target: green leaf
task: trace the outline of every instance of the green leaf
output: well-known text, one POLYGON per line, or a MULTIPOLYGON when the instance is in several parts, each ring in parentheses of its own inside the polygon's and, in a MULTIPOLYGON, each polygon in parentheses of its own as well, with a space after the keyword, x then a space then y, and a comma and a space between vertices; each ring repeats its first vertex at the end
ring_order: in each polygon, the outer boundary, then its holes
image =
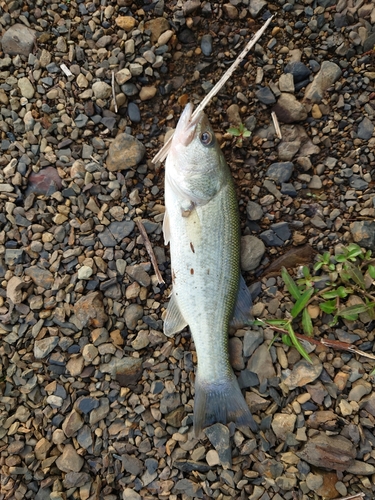
POLYGON ((228 129, 227 128, 227 133, 228 133, 236 137, 238 137, 242 135, 240 130, 238 128, 232 127, 228 129))
POLYGON ((324 262, 321 261, 316 263, 315 263, 313 268, 316 272, 317 271, 324 265, 324 262))
POLYGON ((374 376, 375 374, 375 368, 374 368, 369 375, 370 376, 374 376))
POLYGON ((328 301, 319 304, 320 309, 327 314, 332 314, 336 309, 336 300, 334 299, 329 301, 328 301))
POLYGON ((360 314, 366 312, 368 312, 368 305, 364 304, 354 304, 356 305, 345 307, 347 308, 341 309, 337 314, 345 319, 347 319, 354 320, 352 318, 357 319, 359 313, 360 314))
POLYGON ((289 335, 287 334, 283 334, 282 337, 282 342, 286 345, 292 347, 293 347, 293 343, 289 335))
POLYGON ((301 344, 296 336, 292 326, 290 323, 287 328, 290 338, 292 341, 294 346, 301 355, 303 357, 310 363, 312 364, 312 362, 308 354, 301 344))
POLYGON ((345 270, 348 274, 350 278, 351 279, 361 288, 364 290, 366 289, 364 277, 360 269, 349 262, 345 264, 345 270))
POLYGON ((268 319, 264 320, 263 324, 265 323, 269 325, 270 326, 274 326, 285 327, 290 321, 286 319, 268 319))
POLYGON ((297 285, 293 279, 289 274, 285 267, 283 267, 281 271, 281 275, 284 282, 289 292, 294 299, 297 300, 301 297, 301 293, 297 285))
POLYGON ((368 272, 371 278, 374 279, 375 279, 375 266, 371 265, 369 265, 368 268, 368 272))
POLYGON ((338 297, 341 298, 346 298, 348 295, 349 294, 353 292, 353 290, 349 288, 346 288, 342 286, 341 286, 337 288, 338 297))
POLYGON ((249 130, 245 129, 242 135, 246 138, 246 137, 250 137, 252 133, 249 130))
POLYGON ((347 256, 343 254, 340 254, 335 256, 335 260, 338 262, 342 262, 340 263, 347 261, 347 256))
POLYGON ((305 278, 311 278, 310 271, 308 267, 307 266, 303 266, 302 271, 305 278))
POLYGON ((291 311, 292 318, 296 318, 305 307, 310 299, 314 292, 314 288, 309 288, 304 292, 296 302, 291 311))
POLYGON ((321 297, 325 299, 331 299, 335 298, 339 296, 339 294, 337 290, 330 290, 332 291, 328 291, 322 294, 321 297))
POLYGON ((338 321, 338 317, 336 314, 333 319, 329 324, 330 327, 332 327, 336 325, 338 321))
POLYGON ((313 332, 313 327, 311 317, 309 313, 307 308, 306 307, 303 311, 302 316, 302 324, 303 330, 307 336, 312 336, 313 332))

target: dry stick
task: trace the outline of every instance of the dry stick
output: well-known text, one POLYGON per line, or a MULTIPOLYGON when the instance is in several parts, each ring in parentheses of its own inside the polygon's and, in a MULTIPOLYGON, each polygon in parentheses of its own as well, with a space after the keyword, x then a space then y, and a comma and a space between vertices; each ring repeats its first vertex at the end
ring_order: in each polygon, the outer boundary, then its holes
POLYGON ((278 121, 276 113, 273 111, 271 114, 272 119, 274 124, 276 134, 279 139, 282 139, 282 135, 280 127, 278 121))
POLYGON ((115 88, 115 74, 113 70, 112 71, 112 93, 114 104, 115 113, 119 112, 118 111, 118 108, 116 99, 115 88))
POLYGON ((365 494, 361 492, 354 495, 340 498, 336 500, 359 500, 365 496, 365 494))
POLYGON ((140 219, 136 219, 135 221, 143 238, 146 249, 151 259, 152 264, 159 283, 160 284, 165 283, 161 275, 153 249, 144 226, 141 220, 140 219))
MULTIPOLYGON (((321 346, 353 353, 369 359, 375 360, 375 355, 360 350, 352 344, 340 341, 328 339, 324 339, 318 340, 299 333, 295 333, 296 337, 301 340, 317 346, 321 346)), ((288 330, 284 329, 284 328, 269 324, 265 321, 258 318, 258 320, 263 322, 267 326, 275 331, 286 334, 289 334, 288 330)))
MULTIPOLYGON (((234 62, 198 106, 192 115, 191 119, 194 120, 198 114, 202 111, 210 101, 220 90, 230 78, 235 70, 245 58, 249 51, 259 39, 267 28, 273 17, 272 15, 266 22, 261 29, 259 29, 234 62)), ((173 134, 172 134, 168 140, 152 160, 154 164, 164 161, 168 154, 173 134)))

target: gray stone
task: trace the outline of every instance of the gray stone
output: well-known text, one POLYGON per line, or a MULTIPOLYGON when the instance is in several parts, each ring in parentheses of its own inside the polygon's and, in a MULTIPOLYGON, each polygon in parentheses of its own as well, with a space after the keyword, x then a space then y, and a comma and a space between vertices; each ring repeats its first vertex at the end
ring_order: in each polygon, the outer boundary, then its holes
POLYGON ((28 99, 34 98, 35 90, 30 80, 26 77, 22 77, 17 81, 22 96, 28 99))
POLYGON ((254 236, 246 235, 241 238, 241 266, 242 270, 247 271, 253 270, 258 267, 265 252, 265 245, 261 240, 254 236))
POLYGON ((249 9, 250 15, 254 18, 258 17, 261 11, 267 4, 266 0, 250 0, 249 9))
POLYGON ((93 83, 92 88, 93 92, 96 99, 104 99, 104 100, 108 98, 112 95, 112 90, 111 86, 104 82, 100 81, 93 83))
POLYGON ((250 201, 249 201, 247 205, 246 210, 247 216, 250 221, 257 221, 261 220, 264 214, 263 211, 262 207, 257 203, 250 201))
POLYGON ((121 460, 125 470, 131 474, 136 476, 141 474, 143 472, 144 468, 142 461, 136 457, 128 454, 125 454, 121 455, 121 460))
POLYGON ((270 165, 267 171, 266 175, 272 179, 279 184, 284 183, 289 181, 294 170, 294 166, 292 162, 278 162, 270 165))
POLYGON ((273 104, 277 101, 274 95, 271 90, 267 87, 261 87, 260 89, 255 92, 255 94, 258 100, 262 103, 268 105, 273 104))
POLYGON ((311 356, 312 364, 311 364, 306 360, 304 359, 296 363, 289 375, 283 380, 283 384, 289 388, 290 391, 298 387, 302 387, 312 382, 318 378, 322 371, 323 367, 321 361, 315 356, 311 356))
POLYGON ((274 368, 270 352, 267 344, 264 343, 258 347, 252 355, 247 365, 247 369, 256 374, 257 374, 260 382, 272 378, 276 376, 275 368, 274 368))
POLYGON ((359 123, 357 133, 358 138, 364 140, 368 140, 372 137, 374 130, 374 125, 372 121, 367 117, 364 117, 362 121, 359 123))
POLYGON ((326 91, 341 77, 342 71, 338 65, 330 61, 324 61, 319 72, 315 75, 313 82, 307 87, 305 92, 304 101, 308 101, 312 103, 317 103, 319 104, 322 100, 326 91))
POLYGON ((34 355, 36 359, 43 359, 49 355, 57 345, 59 341, 59 337, 57 336, 51 336, 53 337, 48 337, 40 340, 36 340, 34 344, 34 355))
POLYGON ((1 41, 2 49, 5 54, 14 55, 21 55, 27 58, 33 50, 35 42, 35 31, 32 29, 25 26, 24 24, 17 23, 7 29, 7 30, 4 34, 1 41))
POLYGON ((130 330, 134 330, 137 325, 139 318, 140 320, 143 316, 143 308, 141 305, 137 304, 131 304, 125 308, 125 315, 124 317, 126 325, 130 330))
POLYGON ((232 466, 232 456, 230 442, 230 435, 228 427, 220 423, 217 423, 209 427, 204 430, 205 433, 210 442, 218 453, 220 460, 221 464, 225 470, 232 466))
POLYGON ((247 357, 251 356, 255 350, 256 349, 263 343, 264 339, 263 333, 261 331, 251 330, 246 330, 244 337, 243 344, 243 348, 244 356, 247 357))

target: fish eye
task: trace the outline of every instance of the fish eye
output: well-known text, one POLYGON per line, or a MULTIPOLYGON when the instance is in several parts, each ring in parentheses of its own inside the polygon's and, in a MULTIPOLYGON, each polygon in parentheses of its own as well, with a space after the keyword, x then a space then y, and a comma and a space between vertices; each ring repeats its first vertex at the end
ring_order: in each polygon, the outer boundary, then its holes
POLYGON ((200 137, 201 142, 204 146, 208 146, 212 143, 213 137, 211 133, 207 131, 206 131, 202 133, 200 137))

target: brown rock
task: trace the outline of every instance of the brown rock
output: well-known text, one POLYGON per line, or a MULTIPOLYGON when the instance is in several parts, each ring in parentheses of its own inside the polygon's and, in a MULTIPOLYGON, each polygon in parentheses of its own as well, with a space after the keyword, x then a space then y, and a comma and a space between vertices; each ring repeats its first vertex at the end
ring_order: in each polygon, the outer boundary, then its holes
POLYGON ((338 480, 337 474, 334 472, 329 472, 321 471, 320 473, 323 478, 323 485, 316 490, 317 495, 324 498, 328 500, 337 498, 339 494, 335 487, 338 480))
POLYGON ((131 16, 118 16, 115 21, 118 27, 125 30, 127 32, 131 31, 137 24, 137 22, 135 18, 131 16))
POLYGON ((158 39, 161 34, 169 29, 169 22, 163 17, 158 17, 160 18, 153 19, 145 23, 145 29, 151 31, 151 41, 153 44, 157 42, 158 39))
POLYGON ((328 436, 323 432, 320 433, 311 437, 300 451, 295 453, 301 458, 312 465, 325 469, 343 471, 354 464, 354 460, 356 455, 356 450, 351 441, 340 435, 336 436, 328 436))
POLYGON ((144 145, 133 136, 125 133, 120 133, 110 145, 106 164, 109 171, 114 172, 129 169, 138 165, 144 156, 146 151, 144 145))
POLYGON ((103 299, 101 292, 92 292, 87 295, 80 298, 77 302, 74 307, 74 311, 76 318, 80 324, 81 328, 85 326, 91 326, 95 328, 99 327, 103 327, 106 322, 108 318, 104 310, 103 299))
POLYGON ((35 31, 31 29, 20 23, 16 23, 7 30, 4 34, 1 41, 2 43, 2 49, 5 54, 14 55, 22 55, 28 57, 33 50, 35 42, 35 31))
POLYGON ((56 461, 56 466, 62 471, 67 473, 70 472, 79 472, 83 466, 85 460, 80 456, 78 454, 74 448, 71 444, 67 444, 64 448, 62 455, 59 456, 56 461))
POLYGON ((122 363, 117 365, 115 376, 116 379, 122 387, 130 387, 136 385, 142 374, 142 358, 135 358, 127 357, 122 359, 122 363))
POLYGON ((75 435, 79 429, 83 426, 84 422, 81 416, 76 410, 72 410, 70 414, 66 417, 62 425, 62 429, 67 437, 71 437, 75 435))
POLYGON ((310 415, 307 421, 307 426, 316 429, 320 428, 324 430, 331 430, 335 429, 337 422, 337 416, 334 412, 329 410, 325 411, 317 411, 310 415))
POLYGON ((238 12, 237 8, 233 5, 229 3, 230 4, 224 4, 223 6, 223 10, 229 19, 237 19, 238 17, 238 12))
POLYGON ((34 448, 35 458, 38 460, 45 460, 47 457, 48 452, 53 445, 53 443, 48 441, 46 438, 41 438, 37 443, 34 448))
POLYGON ((179 406, 179 407, 172 411, 167 415, 166 414, 165 418, 168 424, 174 427, 180 427, 181 425, 182 419, 184 418, 185 414, 185 410, 183 406, 179 406))
POLYGON ((302 121, 306 119, 308 115, 305 106, 299 102, 293 94, 287 93, 281 93, 279 98, 273 109, 277 116, 280 121, 284 123, 293 123, 297 121, 302 121))
POLYGON ((20 304, 22 301, 22 288, 24 284, 23 280, 16 276, 14 276, 8 281, 6 290, 7 298, 8 298, 15 304, 20 304))
POLYGON ((25 269, 25 275, 30 276, 35 285, 39 286, 45 289, 50 289, 54 281, 53 276, 51 272, 45 269, 41 268, 37 266, 32 266, 25 269))

